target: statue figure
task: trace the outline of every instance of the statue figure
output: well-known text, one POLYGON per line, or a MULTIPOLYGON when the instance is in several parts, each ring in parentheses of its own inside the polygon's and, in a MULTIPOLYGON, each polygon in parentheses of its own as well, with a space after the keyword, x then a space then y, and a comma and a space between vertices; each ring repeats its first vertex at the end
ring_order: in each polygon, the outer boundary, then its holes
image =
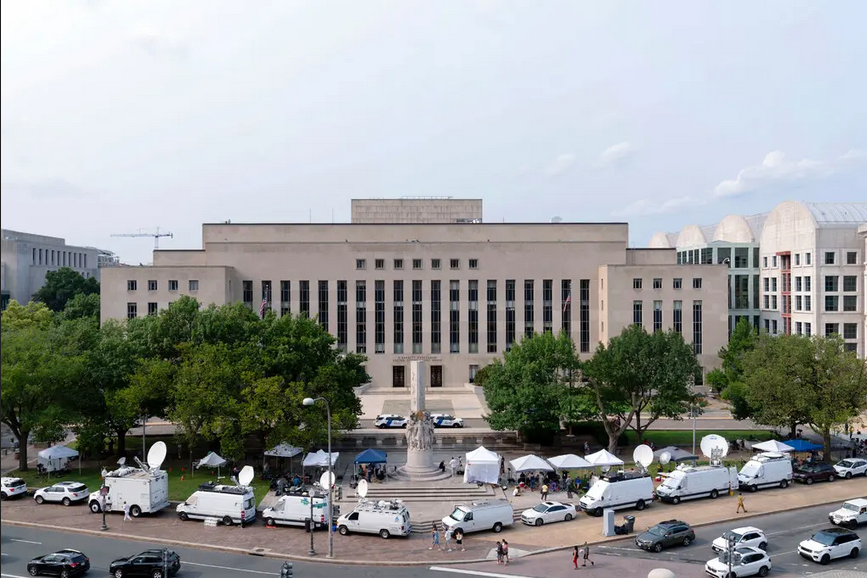
POLYGON ((434 439, 433 430, 433 425, 428 412, 421 411, 410 413, 405 434, 408 448, 414 450, 426 450, 432 448, 434 439))

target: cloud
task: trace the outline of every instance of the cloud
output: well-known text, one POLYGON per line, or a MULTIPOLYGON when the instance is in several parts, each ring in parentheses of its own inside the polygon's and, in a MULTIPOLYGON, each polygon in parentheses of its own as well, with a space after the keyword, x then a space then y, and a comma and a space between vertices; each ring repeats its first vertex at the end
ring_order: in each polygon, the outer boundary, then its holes
POLYGON ((684 207, 693 207, 706 204, 705 200, 689 196, 684 196, 670 199, 661 203, 650 199, 642 199, 634 202, 621 209, 613 211, 612 215, 625 217, 655 215, 674 212, 684 207))
POLYGON ((628 142, 625 141, 611 146, 607 148, 601 153, 599 161, 601 165, 605 166, 612 165, 619 163, 632 155, 635 151, 634 147, 628 142))
POLYGON ((576 159, 575 155, 572 153, 565 153, 558 156, 550 162, 544 170, 544 173, 548 176, 555 176, 561 174, 566 171, 575 163, 576 159))
POLYGON ((182 39, 173 36, 164 32, 158 32, 142 29, 133 33, 131 39, 134 45, 135 45, 154 57, 161 57, 165 56, 177 58, 182 58, 186 56, 188 51, 187 45, 182 39))

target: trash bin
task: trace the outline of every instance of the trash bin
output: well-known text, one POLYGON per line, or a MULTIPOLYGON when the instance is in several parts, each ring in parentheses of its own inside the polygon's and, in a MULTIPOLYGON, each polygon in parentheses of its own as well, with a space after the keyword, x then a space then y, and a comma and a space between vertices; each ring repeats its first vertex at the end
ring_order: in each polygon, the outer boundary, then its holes
POLYGON ((631 515, 625 515, 624 518, 625 522, 624 524, 627 534, 632 533, 633 531, 635 520, 635 516, 631 515))

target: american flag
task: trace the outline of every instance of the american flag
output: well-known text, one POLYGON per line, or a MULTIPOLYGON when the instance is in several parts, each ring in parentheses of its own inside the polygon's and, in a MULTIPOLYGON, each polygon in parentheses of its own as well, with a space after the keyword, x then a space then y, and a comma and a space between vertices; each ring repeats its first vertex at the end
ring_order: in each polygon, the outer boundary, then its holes
POLYGON ((567 312, 566 311, 566 310, 571 302, 571 295, 568 295, 564 303, 563 313, 567 312))
POLYGON ((261 318, 264 318, 266 309, 268 305, 267 300, 263 299, 261 304, 260 307, 259 313, 261 318))

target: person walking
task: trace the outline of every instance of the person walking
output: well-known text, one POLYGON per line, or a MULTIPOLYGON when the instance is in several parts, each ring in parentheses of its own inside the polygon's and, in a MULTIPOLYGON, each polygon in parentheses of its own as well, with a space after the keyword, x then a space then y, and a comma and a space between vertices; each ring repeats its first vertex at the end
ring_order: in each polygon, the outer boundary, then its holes
POLYGON ((463 538, 464 534, 462 531, 458 531, 455 535, 456 541, 456 550, 459 549, 464 552, 466 549, 463 545, 463 538))
POLYGON ((497 557, 497 565, 501 564, 503 560, 503 546, 501 542, 497 541, 496 545, 497 557))
POLYGON ((444 541, 445 539, 444 547, 445 551, 449 552, 454 550, 451 547, 451 539, 453 532, 451 528, 446 528, 444 534, 444 541))
POLYGON ((541 499, 542 501, 546 501, 548 497, 549 486, 545 482, 541 487, 541 499))
POLYGON ((429 548, 431 550, 440 548, 440 538, 438 528, 435 523, 432 528, 431 536, 432 544, 429 548))
POLYGON ((508 565, 509 561, 509 546, 507 541, 503 539, 502 543, 503 551, 503 555, 504 565, 508 565))
POLYGON ((586 566, 588 560, 591 564, 592 567, 596 564, 591 560, 589 559, 590 551, 588 543, 585 541, 583 548, 583 561, 582 566, 586 566))
POLYGON ((740 492, 738 494, 737 506, 737 510, 736 513, 740 513, 742 508, 744 513, 748 513, 745 507, 744 502, 743 494, 740 492))
POLYGON ((129 504, 125 500, 123 508, 124 514, 123 522, 129 521, 133 521, 130 515, 130 508, 129 504))
POLYGON ((564 486, 566 490, 567 495, 567 499, 572 499, 572 482, 571 477, 567 474, 565 479, 564 482, 564 486))
POLYGON ((578 568, 579 551, 579 547, 577 545, 573 548, 572 557, 573 565, 575 570, 579 569, 578 568))
POLYGON ((456 474, 457 466, 457 461, 453 456, 449 462, 449 466, 451 471, 451 475, 453 478, 456 474))

